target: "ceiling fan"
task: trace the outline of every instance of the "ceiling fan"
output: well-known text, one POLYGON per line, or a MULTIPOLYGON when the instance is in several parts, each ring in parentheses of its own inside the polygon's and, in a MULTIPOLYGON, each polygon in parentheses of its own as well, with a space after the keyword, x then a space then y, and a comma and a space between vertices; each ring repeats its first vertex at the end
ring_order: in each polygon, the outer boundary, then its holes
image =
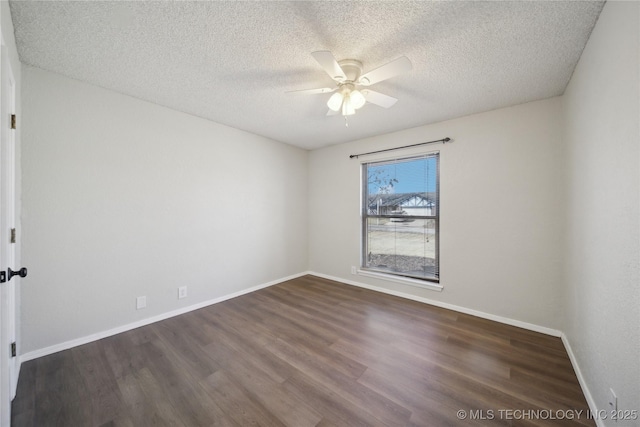
POLYGON ((346 59, 338 62, 330 51, 316 51, 311 54, 327 73, 336 82, 336 87, 328 87, 313 89, 292 91, 288 93, 309 94, 320 94, 336 92, 329 99, 327 103, 329 110, 327 115, 334 115, 340 112, 344 116, 352 115, 367 102, 386 108, 393 106, 399 99, 368 89, 369 86, 409 71, 413 67, 410 61, 405 55, 362 75, 362 62, 352 59, 346 59))

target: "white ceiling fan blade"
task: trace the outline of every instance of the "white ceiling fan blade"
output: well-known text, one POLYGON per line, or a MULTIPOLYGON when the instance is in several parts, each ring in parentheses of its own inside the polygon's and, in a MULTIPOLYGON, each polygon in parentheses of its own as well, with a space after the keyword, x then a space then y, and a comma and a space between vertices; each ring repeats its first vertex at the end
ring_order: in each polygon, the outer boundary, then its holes
POLYGON ((316 51, 311 54, 333 80, 340 82, 345 81, 347 78, 344 72, 338 63, 333 55, 330 51, 316 51))
POLYGON ((340 114, 338 113, 340 112, 329 109, 326 115, 327 116, 332 116, 340 114))
POLYGON ((367 89, 361 91, 367 101, 373 104, 380 106, 384 108, 389 108, 395 104, 399 99, 378 92, 367 89))
POLYGON ((306 95, 317 94, 321 94, 333 92, 338 88, 318 88, 316 89, 299 90, 287 91, 286 93, 299 94, 306 95))
POLYGON ((411 62, 405 55, 397 59, 379 67, 361 76, 359 80, 359 83, 364 86, 368 86, 406 72, 410 71, 412 68, 411 62))

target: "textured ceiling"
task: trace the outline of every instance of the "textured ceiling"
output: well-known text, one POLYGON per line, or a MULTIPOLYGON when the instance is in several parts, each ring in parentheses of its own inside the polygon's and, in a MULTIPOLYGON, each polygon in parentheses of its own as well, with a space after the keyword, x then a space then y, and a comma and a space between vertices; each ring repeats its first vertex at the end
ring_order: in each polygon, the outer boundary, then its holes
POLYGON ((602 8, 604 2, 576 1, 518 2, 377 2, 276 2, 10 1, 19 54, 22 62, 233 127, 309 149, 353 140, 562 94, 602 8), (413 63, 413 71, 371 87, 400 100, 388 110, 369 104, 350 117, 348 129, 342 116, 326 117, 328 95, 292 95, 284 91, 331 86, 332 81, 311 56, 311 51, 330 50, 338 60, 349 58, 361 60, 366 72, 405 54, 413 63))

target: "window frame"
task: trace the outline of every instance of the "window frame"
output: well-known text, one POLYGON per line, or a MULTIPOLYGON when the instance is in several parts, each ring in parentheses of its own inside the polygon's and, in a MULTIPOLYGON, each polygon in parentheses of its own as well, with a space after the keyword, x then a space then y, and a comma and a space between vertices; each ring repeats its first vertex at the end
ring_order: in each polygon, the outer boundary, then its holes
POLYGON ((440 284, 440 151, 431 151, 412 154, 400 157, 382 158, 360 162, 361 186, 360 214, 361 228, 360 261, 360 266, 357 273, 364 276, 382 279, 439 291, 443 290, 440 284), (434 220, 435 240, 435 257, 434 276, 422 277, 369 267, 366 264, 368 249, 368 241, 367 236, 368 222, 370 218, 408 218, 434 220), (409 215, 369 214, 368 198, 368 168, 373 165, 399 163, 421 159, 425 159, 430 157, 436 157, 436 164, 435 215, 409 215))

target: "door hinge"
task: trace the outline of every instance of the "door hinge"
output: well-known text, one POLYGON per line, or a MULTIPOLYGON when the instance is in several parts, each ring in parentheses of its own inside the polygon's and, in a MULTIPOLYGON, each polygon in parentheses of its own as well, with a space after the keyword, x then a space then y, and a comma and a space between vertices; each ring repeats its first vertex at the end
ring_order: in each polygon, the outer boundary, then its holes
POLYGON ((15 114, 11 114, 10 121, 10 128, 12 129, 16 129, 16 116, 15 114))
POLYGON ((16 357, 17 352, 16 349, 16 342, 12 342, 10 348, 11 346, 11 357, 16 357))
POLYGON ((10 243, 16 243, 16 230, 15 228, 11 228, 10 233, 10 243))

